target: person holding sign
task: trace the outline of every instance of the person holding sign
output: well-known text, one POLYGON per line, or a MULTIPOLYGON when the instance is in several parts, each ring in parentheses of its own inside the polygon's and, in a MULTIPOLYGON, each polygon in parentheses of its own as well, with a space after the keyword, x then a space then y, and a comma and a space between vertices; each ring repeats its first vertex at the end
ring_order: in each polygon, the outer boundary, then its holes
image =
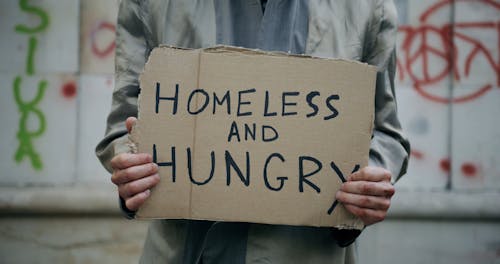
MULTIPOLYGON (((131 131, 137 115, 137 99, 140 90, 138 78, 152 49, 162 44, 188 48, 200 48, 222 44, 267 50, 334 58, 342 58, 362 61, 377 67, 374 126, 369 155, 369 165, 343 177, 345 181, 336 195, 336 199, 349 211, 360 218, 366 226, 382 221, 385 217, 394 191, 393 185, 406 171, 410 144, 403 135, 397 118, 394 88, 395 59, 396 11, 392 0, 329 1, 281 0, 226 0, 200 1, 122 0, 118 17, 116 59, 116 85, 105 137, 96 148, 97 154, 106 169, 112 173, 111 181, 117 185, 121 208, 128 218, 133 218, 136 212, 151 194, 151 189, 159 183, 158 167, 152 155, 143 153, 132 153, 128 135, 131 131)), ((156 220, 151 223, 141 259, 143 263, 355 263, 355 249, 352 243, 361 232, 355 230, 241 223, 185 220, 156 220)))

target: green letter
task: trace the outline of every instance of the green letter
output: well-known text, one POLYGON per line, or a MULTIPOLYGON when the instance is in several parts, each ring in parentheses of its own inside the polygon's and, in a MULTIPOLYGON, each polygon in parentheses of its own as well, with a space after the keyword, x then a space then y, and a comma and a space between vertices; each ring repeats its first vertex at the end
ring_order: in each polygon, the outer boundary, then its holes
POLYGON ((44 93, 47 86, 47 81, 41 81, 39 84, 37 93, 34 99, 29 102, 24 102, 21 97, 20 84, 22 80, 18 75, 14 81, 14 93, 15 101, 21 114, 17 136, 19 142, 19 146, 15 155, 15 162, 20 163, 26 155, 30 158, 32 166, 35 170, 41 170, 43 166, 40 156, 34 149, 32 143, 32 138, 39 137, 44 133, 46 126, 45 115, 37 108, 37 104, 43 99, 44 93), (30 113, 34 113, 38 119, 39 123, 39 128, 35 131, 28 131, 27 126, 28 117, 30 113))
POLYGON ((40 8, 33 6, 29 6, 28 4, 28 0, 20 0, 19 5, 20 9, 28 13, 30 13, 36 15, 40 18, 40 23, 38 26, 31 28, 27 26, 23 25, 16 25, 15 30, 16 32, 21 33, 29 34, 32 33, 36 33, 40 32, 44 30, 48 27, 49 23, 49 17, 47 13, 43 10, 40 8))

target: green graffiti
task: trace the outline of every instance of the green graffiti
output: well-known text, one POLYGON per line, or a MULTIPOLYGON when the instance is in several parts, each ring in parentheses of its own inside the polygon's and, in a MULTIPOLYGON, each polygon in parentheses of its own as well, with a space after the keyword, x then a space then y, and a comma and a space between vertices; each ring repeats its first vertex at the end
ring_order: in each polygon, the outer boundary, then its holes
POLYGON ((26 68, 26 73, 31 76, 34 75, 35 71, 34 60, 34 56, 36 51, 37 45, 37 39, 34 37, 30 37, 29 42, 27 59, 26 68))
MULTIPOLYGON (((49 23, 49 18, 48 13, 38 7, 28 5, 28 0, 20 0, 19 5, 20 9, 26 12, 31 14, 36 15, 40 18, 40 23, 38 26, 31 28, 25 25, 16 25, 15 31, 19 33, 29 34, 38 33, 44 31, 48 27, 49 23)), ((31 76, 35 73, 34 57, 38 43, 35 37, 31 36, 29 40, 28 51, 26 65, 26 73, 31 76)))
POLYGON ((38 7, 28 5, 28 0, 20 0, 19 5, 20 9, 26 12, 31 14, 36 15, 40 18, 40 22, 38 26, 34 27, 29 27, 25 25, 16 25, 15 30, 16 32, 21 33, 30 34, 34 33, 38 33, 45 30, 49 25, 50 20, 48 14, 42 9, 38 7))
MULTIPOLYGON (((46 120, 44 114, 37 106, 43 98, 48 85, 47 81, 43 80, 38 83, 38 88, 37 93, 33 100, 26 102, 22 99, 21 92, 21 84, 22 80, 21 76, 17 76, 13 83, 14 98, 21 116, 19 123, 19 128, 17 134, 19 145, 14 156, 14 160, 19 164, 27 157, 31 162, 32 167, 36 170, 43 170, 43 164, 39 153, 35 150, 32 142, 34 138, 41 137, 46 128, 46 120), (38 128, 32 132, 28 126, 28 120, 32 116, 38 120, 38 128)), ((40 21, 39 25, 32 27, 24 25, 16 25, 15 32, 26 34, 32 34, 44 31, 49 26, 49 17, 47 13, 38 7, 28 5, 28 0, 19 0, 19 6, 21 10, 39 17, 40 21)), ((26 73, 31 76, 35 74, 35 55, 37 48, 38 41, 34 36, 30 36, 28 44, 28 51, 26 59, 26 73)))
POLYGON ((19 145, 14 158, 17 163, 20 163, 26 156, 30 159, 32 166, 35 170, 40 170, 43 168, 43 164, 39 154, 33 149, 32 139, 41 136, 44 132, 46 128, 46 122, 44 114, 37 108, 37 106, 43 98, 48 84, 47 81, 40 81, 38 85, 38 90, 34 99, 26 103, 21 97, 21 88, 20 88, 22 79, 19 75, 14 79, 13 88, 15 101, 21 114, 17 136, 19 143, 19 145), (27 126, 28 119, 31 113, 37 117, 39 126, 37 130, 34 131, 30 131, 27 126))

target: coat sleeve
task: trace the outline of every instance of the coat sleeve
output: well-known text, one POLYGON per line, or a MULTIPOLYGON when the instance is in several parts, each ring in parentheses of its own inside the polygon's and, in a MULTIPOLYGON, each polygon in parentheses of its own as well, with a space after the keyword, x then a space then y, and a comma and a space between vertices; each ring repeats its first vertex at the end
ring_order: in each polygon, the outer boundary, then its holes
MULTIPOLYGON (((393 183, 406 173, 410 148, 409 142, 402 132, 401 126, 397 114, 397 108, 395 96, 395 88, 394 81, 396 65, 396 60, 395 45, 397 29, 397 15, 393 0, 379 0, 373 10, 373 14, 364 45, 363 61, 378 67, 375 97, 375 113, 374 126, 369 155, 369 165, 382 167, 391 171, 393 183)), ((333 234, 339 246, 343 247, 348 246, 354 242, 361 232, 360 230, 343 230, 333 229, 333 234)))
MULTIPOLYGON (((145 39, 143 17, 139 0, 122 0, 119 9, 116 33, 115 76, 115 86, 112 97, 112 107, 107 119, 107 125, 104 138, 99 142, 96 148, 96 154, 103 165, 109 172, 113 172, 109 162, 117 154, 133 151, 128 136, 128 132, 125 126, 125 120, 129 117, 133 116, 137 117, 138 110, 137 106, 137 102, 139 91, 138 77, 144 66, 150 49, 149 48, 145 39)), ((119 201, 120 207, 125 217, 130 219, 134 217, 135 212, 128 210, 125 205, 124 201, 120 196, 119 201)))
POLYGON ((96 148, 96 154, 105 168, 111 173, 110 160, 117 154, 131 151, 128 135, 125 125, 125 121, 128 117, 137 116, 138 111, 137 102, 139 91, 138 77, 144 66, 147 58, 149 48, 145 39, 143 17, 140 5, 141 1, 135 0, 122 0, 119 9, 116 33, 115 79, 115 86, 112 97, 112 103, 111 110, 108 116, 106 130, 104 138, 99 142, 96 148))
POLYGON ((369 164, 373 166, 378 166, 389 170, 392 175, 392 183, 396 182, 401 176, 405 174, 407 169, 410 150, 410 145, 408 139, 403 135, 400 123, 397 114, 397 106, 395 96, 395 86, 394 81, 396 66, 396 56, 395 47, 397 28, 397 14, 395 6, 392 0, 381 0, 375 6, 371 26, 370 24, 367 40, 369 40, 365 42, 363 60, 368 63, 377 66, 378 70, 376 84, 374 129, 371 142, 369 157, 369 164))

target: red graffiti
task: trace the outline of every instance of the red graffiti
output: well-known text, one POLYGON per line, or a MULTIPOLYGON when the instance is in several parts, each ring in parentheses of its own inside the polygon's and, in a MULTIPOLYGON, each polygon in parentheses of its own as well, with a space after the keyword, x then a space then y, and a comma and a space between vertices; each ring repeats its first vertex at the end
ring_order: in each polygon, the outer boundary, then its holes
MULTIPOLYGON (((479 173, 479 166, 471 162, 465 162, 461 164, 460 169, 463 175, 468 178, 475 178, 477 177, 479 173)), ((438 165, 441 171, 449 176, 450 173, 452 168, 451 160, 448 158, 443 158, 439 160, 439 164, 438 165)), ((416 150, 412 150, 411 152, 411 156, 418 160, 422 160, 424 156, 424 153, 420 151, 416 150)))
POLYGON ((424 158, 424 154, 420 151, 416 150, 411 150, 411 151, 410 155, 415 158, 419 160, 420 160, 424 158))
POLYGON ((113 83, 113 79, 111 78, 107 78, 106 80, 106 84, 108 87, 112 87, 113 83))
POLYGON ((98 46, 97 41, 97 33, 105 31, 109 31, 115 34, 115 25, 112 24, 108 22, 103 21, 98 24, 91 32, 90 36, 91 42, 91 47, 93 54, 100 58, 104 58, 110 55, 114 51, 115 47, 115 43, 114 39, 107 45, 103 48, 98 46))
POLYGON ((451 163, 449 159, 450 158, 444 158, 440 160, 439 165, 440 168, 443 172, 448 173, 450 172, 451 168, 451 163))
POLYGON ((61 88, 61 94, 64 98, 71 99, 75 97, 77 93, 77 87, 75 82, 73 81, 72 81, 64 84, 61 88))
POLYGON ((492 0, 442 0, 428 8, 419 18, 420 25, 416 27, 410 26, 401 26, 398 31, 403 34, 402 51, 402 57, 398 59, 397 65, 401 82, 407 75, 411 80, 416 91, 425 98, 438 103, 461 103, 473 100, 485 94, 495 86, 500 87, 500 57, 495 61, 493 54, 481 40, 467 34, 470 30, 491 32, 497 35, 497 49, 500 50, 500 21, 486 21, 446 23, 440 26, 431 24, 430 19, 440 9, 467 2, 483 5, 500 11, 500 4, 492 0), (430 85, 434 85, 446 79, 451 74, 456 82, 470 76, 473 64, 479 57, 483 57, 496 75, 496 83, 486 83, 472 90, 468 94, 454 97, 450 99, 447 95, 435 95, 430 90, 430 85), (458 42, 465 43, 473 48, 466 55, 464 65, 458 65, 458 55, 463 53, 459 49, 458 42))
POLYGON ((461 165, 461 170, 464 175, 464 176, 469 177, 473 177, 477 176, 477 170, 478 172, 477 166, 471 163, 465 163, 461 165))

